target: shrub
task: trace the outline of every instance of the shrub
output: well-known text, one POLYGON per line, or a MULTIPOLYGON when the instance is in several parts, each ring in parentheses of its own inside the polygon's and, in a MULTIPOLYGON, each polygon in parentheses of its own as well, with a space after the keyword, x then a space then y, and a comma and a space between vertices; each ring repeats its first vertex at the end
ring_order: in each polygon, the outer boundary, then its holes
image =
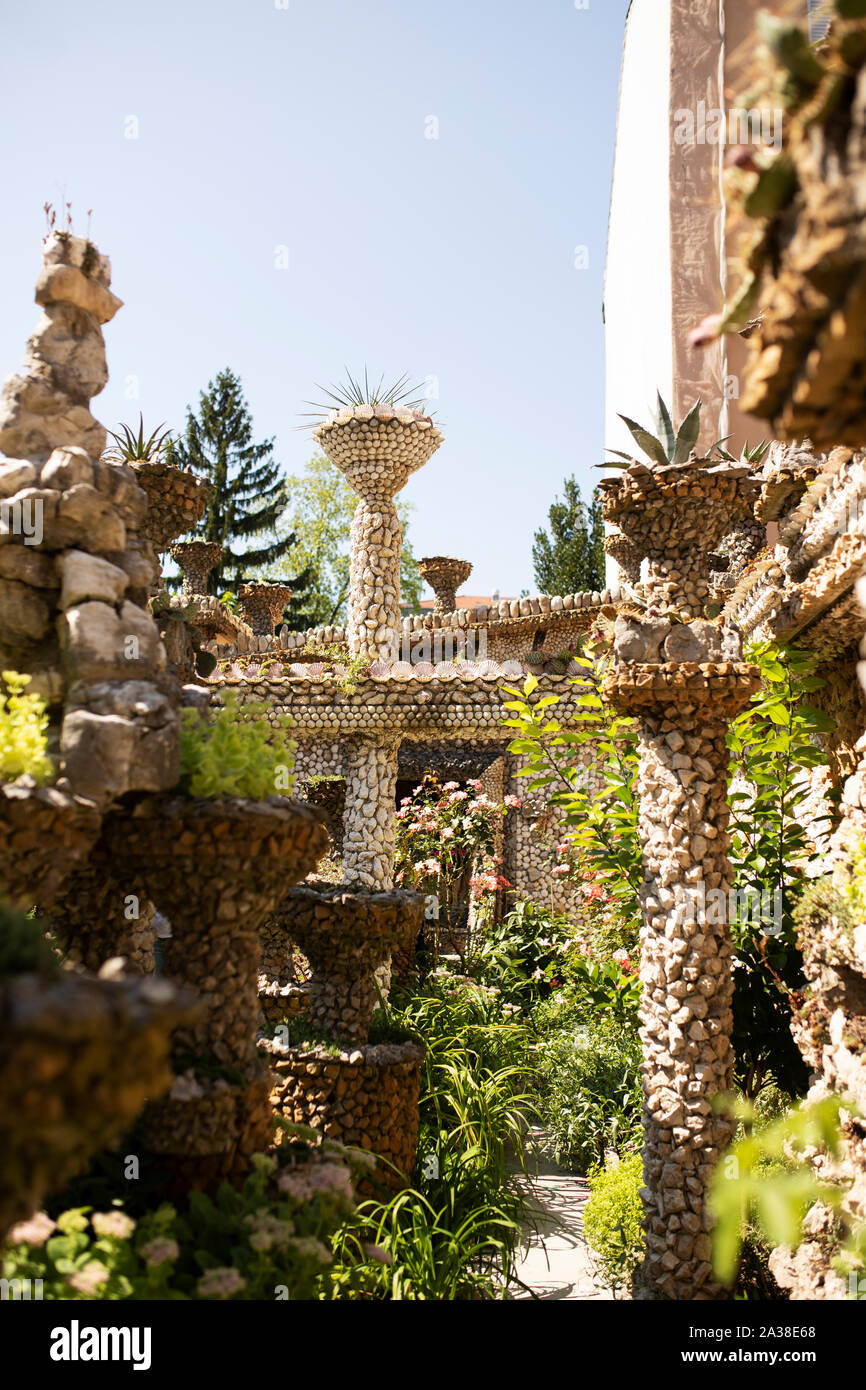
POLYGON ((237 696, 230 692, 225 695, 223 707, 204 720, 197 710, 181 710, 181 791, 192 797, 216 798, 234 796, 255 801, 264 800, 277 792, 290 794, 294 784, 293 768, 296 744, 283 733, 292 723, 286 715, 269 724, 270 710, 264 702, 251 702, 239 707, 237 696))
POLYGON ((505 1002, 529 1010, 562 982, 567 948, 573 929, 566 918, 552 914, 529 901, 519 902, 500 922, 489 927, 470 967, 472 975, 488 985, 495 985, 505 1002))
POLYGON ((329 1238, 353 1207, 351 1175, 345 1158, 358 1156, 326 1140, 317 1153, 306 1153, 296 1144, 281 1147, 279 1160, 260 1154, 253 1159, 253 1169, 240 1190, 224 1183, 213 1198, 192 1190, 182 1211, 165 1202, 135 1221, 118 1203, 99 1213, 86 1206, 65 1210, 54 1223, 43 1212, 13 1228, 3 1249, 2 1270, 4 1278, 43 1279, 43 1298, 50 1300, 260 1300, 316 1298, 321 1271, 330 1264, 329 1238))
POLYGON ((1 677, 7 690, 0 689, 0 781, 11 781, 24 774, 29 774, 41 785, 53 779, 55 771, 54 766, 47 753, 47 737, 48 719, 45 702, 39 695, 22 693, 31 680, 31 676, 4 670, 1 677))
POLYGON ((584 1211, 583 1225, 587 1240, 594 1253, 598 1273, 614 1292, 628 1288, 634 1273, 642 1260, 645 1245, 642 1227, 643 1209, 639 1191, 643 1185, 643 1167, 641 1155, 633 1152, 615 1163, 592 1166, 589 1173, 590 1196, 584 1211))
POLYGON ((640 1043, 635 1033, 604 1021, 588 1027, 559 1031, 540 1041, 538 1049, 541 1094, 538 1108, 549 1133, 552 1152, 559 1163, 585 1173, 593 1162, 601 1162, 608 1147, 622 1153, 639 1145, 641 1137, 641 1114, 640 1043))

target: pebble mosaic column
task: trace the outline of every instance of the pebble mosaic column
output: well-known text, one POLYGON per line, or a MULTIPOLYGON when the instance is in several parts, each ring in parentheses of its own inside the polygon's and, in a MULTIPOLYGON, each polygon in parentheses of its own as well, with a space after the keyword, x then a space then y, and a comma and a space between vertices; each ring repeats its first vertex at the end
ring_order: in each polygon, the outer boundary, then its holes
POLYGON ((344 757, 346 796, 343 829, 343 865, 345 882, 379 890, 393 889, 395 838, 395 805, 400 737, 378 735, 376 742, 365 739, 351 739, 346 741, 344 757))
POLYGON ((370 501, 362 497, 356 508, 350 532, 351 553, 347 635, 350 652, 375 659, 396 660, 401 627, 400 598, 400 574, 402 539, 402 528, 393 500, 381 498, 370 501))
POLYGON ((733 1136, 733 1120, 713 1111, 712 1098, 733 1088, 731 940, 730 936, 726 733, 729 720, 748 702, 757 682, 754 668, 738 663, 669 665, 614 665, 606 682, 606 694, 621 712, 638 716, 640 727, 640 826, 644 871, 641 938, 641 1037, 643 1046, 645 1215, 646 1251, 642 1282, 649 1294, 677 1300, 719 1298, 725 1293, 713 1279, 706 1189, 719 1156, 733 1136))

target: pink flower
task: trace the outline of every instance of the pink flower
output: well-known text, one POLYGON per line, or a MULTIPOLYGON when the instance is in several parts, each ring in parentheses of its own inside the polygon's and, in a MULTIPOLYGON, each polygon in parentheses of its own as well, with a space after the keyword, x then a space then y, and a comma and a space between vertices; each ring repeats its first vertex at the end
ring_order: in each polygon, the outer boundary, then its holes
POLYGON ((135 1229, 136 1224, 134 1220, 122 1211, 115 1211, 91 1214, 91 1223, 96 1234, 101 1237, 113 1237, 123 1239, 129 1238, 135 1229))
POLYGON ((97 1261, 90 1261, 81 1269, 67 1277, 67 1284, 77 1292, 87 1295, 96 1295, 103 1284, 107 1282, 109 1275, 108 1269, 97 1261))
POLYGON ((148 1267, 154 1267, 166 1262, 176 1260, 179 1256, 179 1246, 175 1240, 167 1238, 155 1238, 144 1245, 140 1251, 148 1267))
POLYGON ((556 875, 567 875, 570 871, 570 866, 566 864, 558 864, 552 869, 552 873, 556 875))
POLYGON ((521 806, 521 802, 520 798, 513 794, 505 795, 504 803, 507 807, 518 808, 521 806))
POLYGON ((245 1281, 235 1267, 217 1267, 206 1271, 197 1281, 197 1291, 202 1298, 215 1297, 223 1299, 231 1297, 234 1293, 242 1291, 245 1286, 245 1281))
POLYGON ((483 786, 483 782, 479 779, 473 779, 468 781, 467 785, 477 792, 482 790, 483 786))
POLYGON ((442 838, 445 839, 453 838, 455 833, 453 827, 445 827, 442 831, 442 838))
POLYGON ((456 803, 468 799, 468 793, 461 790, 457 790, 452 792, 448 799, 450 803, 456 803))
POLYGON ((11 1228, 6 1238, 12 1244, 26 1244, 30 1246, 42 1246, 48 1238, 57 1228, 56 1223, 48 1217, 45 1213, 40 1211, 27 1220, 18 1223, 11 1228))
POLYGON ((699 348, 706 347, 720 336, 721 326, 724 320, 724 314, 716 313, 705 317, 698 326, 690 331, 688 338, 689 344, 692 348, 699 348))
POLYGON ((455 781, 451 781, 443 784, 443 791, 453 791, 459 789, 459 783, 455 781))
POLYGON ((621 966, 624 970, 631 967, 631 958, 628 952, 621 948, 612 953, 612 960, 621 966))

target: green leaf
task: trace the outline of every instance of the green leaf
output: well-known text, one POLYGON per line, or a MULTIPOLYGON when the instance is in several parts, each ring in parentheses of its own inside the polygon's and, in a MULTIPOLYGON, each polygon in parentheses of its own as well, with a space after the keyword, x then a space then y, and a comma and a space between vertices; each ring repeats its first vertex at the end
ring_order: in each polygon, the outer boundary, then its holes
POLYGON ((698 440, 700 429, 700 414, 702 403, 700 397, 684 419, 678 431, 673 462, 680 463, 687 461, 698 440))
POLYGON ((622 415, 618 417, 624 422, 641 449, 652 461, 661 466, 667 465, 669 460, 663 445, 658 439, 633 421, 622 415))
POLYGON ((676 443, 676 436, 668 409, 658 390, 657 392, 659 436, 665 448, 669 460, 673 460, 676 443))

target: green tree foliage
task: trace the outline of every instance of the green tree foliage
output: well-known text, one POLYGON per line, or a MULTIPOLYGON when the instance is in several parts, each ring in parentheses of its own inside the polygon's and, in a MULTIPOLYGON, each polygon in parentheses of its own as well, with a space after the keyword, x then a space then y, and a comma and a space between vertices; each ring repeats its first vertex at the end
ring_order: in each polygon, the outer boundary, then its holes
POLYGON ((816 659, 809 653, 766 643, 752 647, 747 656, 761 667, 762 688, 730 726, 727 743, 732 755, 729 800, 732 808, 730 853, 741 910, 731 926, 739 963, 734 1002, 734 1038, 745 1095, 755 1096, 772 1076, 790 1094, 804 1090, 808 1072, 790 1034, 790 992, 803 988, 802 957, 797 945, 794 910, 821 857, 808 835, 801 808, 809 789, 812 770, 828 762, 816 736, 830 731, 834 724, 827 714, 808 703, 808 695, 824 685, 815 673, 816 659), (751 905, 745 894, 753 891, 751 905))
POLYGON ((254 443, 252 418, 238 377, 227 367, 200 393, 198 415, 188 408, 184 435, 170 443, 167 456, 173 465, 189 469, 212 483, 213 490, 204 516, 191 535, 223 546, 222 560, 208 576, 208 593, 220 595, 226 590, 236 593, 241 582, 266 565, 298 593, 306 588, 310 577, 304 570, 291 579, 285 575, 285 561, 295 545, 295 536, 277 525, 288 501, 287 485, 273 456, 274 439, 254 443))
MULTIPOLYGON (((754 1097, 773 1080, 789 1095, 804 1091, 808 1073, 790 1034, 792 994, 803 988, 802 959, 797 946, 794 910, 814 868, 817 852, 807 833, 801 809, 812 770, 828 761, 815 736, 832 728, 831 719, 804 698, 822 685, 810 654, 765 643, 748 654, 761 667, 762 688, 732 725, 727 739, 730 750, 731 858, 737 910, 730 923, 736 955, 733 1040, 739 1084, 747 1097, 754 1097)), ((634 929, 640 919, 640 889, 643 875, 639 833, 637 724, 606 708, 601 691, 602 665, 582 656, 584 674, 574 679, 580 716, 566 728, 554 716, 559 697, 541 694, 536 677, 528 676, 522 690, 503 687, 508 695, 506 726, 516 731, 508 749, 526 760, 517 775, 528 777, 528 790, 546 789, 551 800, 564 809, 580 879, 602 879, 623 923, 634 929)))
MULTIPOLYGON (((302 474, 287 477, 288 507, 277 527, 278 534, 294 540, 293 561, 302 566, 309 581, 303 595, 303 613, 289 611, 285 618, 293 631, 315 626, 341 624, 345 621, 350 561, 350 527, 358 499, 337 468, 323 454, 316 454, 308 462, 302 474)), ((420 599, 421 581, 416 561, 406 535, 411 505, 397 498, 396 506, 404 531, 401 572, 401 597, 416 610, 420 599)), ((277 577, 274 566, 265 564, 258 568, 259 578, 277 577)))
POLYGON ((604 587, 605 555, 603 546, 604 530, 598 489, 594 490, 592 500, 588 505, 581 499, 580 488, 573 475, 563 481, 564 500, 555 499, 549 510, 549 533, 543 527, 536 532, 532 551, 535 579, 541 593, 562 594, 600 590, 604 587))

